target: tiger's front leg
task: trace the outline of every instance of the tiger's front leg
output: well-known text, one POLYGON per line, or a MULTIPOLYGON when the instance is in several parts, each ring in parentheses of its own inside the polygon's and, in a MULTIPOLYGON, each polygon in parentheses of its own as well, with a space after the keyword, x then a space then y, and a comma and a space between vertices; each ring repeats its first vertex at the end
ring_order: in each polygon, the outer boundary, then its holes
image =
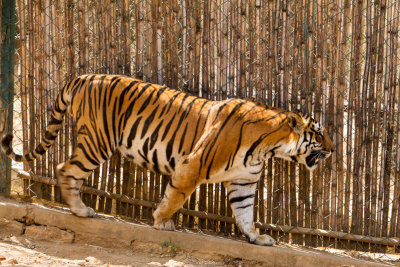
POLYGON ((231 206, 233 212, 235 217, 236 223, 243 234, 245 234, 251 244, 252 243, 259 245, 265 245, 269 246, 274 244, 275 240, 268 235, 259 235, 256 230, 253 220, 254 206, 254 199, 257 181, 241 180, 236 180, 232 182, 226 182, 226 186, 228 190, 228 195, 231 206))

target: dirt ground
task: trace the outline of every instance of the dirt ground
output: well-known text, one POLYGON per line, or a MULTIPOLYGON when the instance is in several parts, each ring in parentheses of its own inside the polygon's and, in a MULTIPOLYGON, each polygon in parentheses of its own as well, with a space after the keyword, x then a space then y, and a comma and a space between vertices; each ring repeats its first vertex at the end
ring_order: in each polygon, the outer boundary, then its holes
POLYGON ((137 241, 133 242, 129 248, 113 247, 105 247, 76 243, 55 242, 47 239, 51 239, 51 235, 47 237, 42 235, 39 239, 35 238, 27 238, 24 236, 15 236, 2 233, 4 237, 0 238, 0 265, 3 266, 107 266, 168 266, 172 267, 183 266, 266 266, 268 265, 217 255, 207 255, 203 253, 189 252, 183 251, 172 244, 158 244, 137 241))

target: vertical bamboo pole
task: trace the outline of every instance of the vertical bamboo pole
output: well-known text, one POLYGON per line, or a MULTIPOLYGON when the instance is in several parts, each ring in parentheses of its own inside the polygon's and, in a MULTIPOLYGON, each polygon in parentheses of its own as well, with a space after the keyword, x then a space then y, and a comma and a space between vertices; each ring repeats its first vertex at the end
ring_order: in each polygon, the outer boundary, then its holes
MULTIPOLYGON (((27 81, 26 77, 27 65, 26 61, 27 59, 26 53, 27 47, 27 32, 26 11, 27 7, 21 0, 18 3, 19 16, 20 38, 21 44, 20 48, 21 68, 21 77, 20 81, 21 87, 21 102, 22 120, 23 142, 23 150, 24 154, 28 152, 28 135, 29 131, 28 124, 28 113, 27 106, 28 108, 27 95, 27 81)), ((27 189, 26 186, 27 185, 26 180, 24 180, 24 196, 27 192, 25 190, 27 189)), ((27 171, 29 167, 28 164, 24 163, 24 170, 27 171)))
MULTIPOLYGON (((8 113, 6 130, 9 132, 13 130, 13 105, 14 87, 14 64, 15 42, 15 0, 3 0, 2 4, 1 27, 2 36, 1 57, 1 76, 0 91, 2 99, 6 100, 8 102, 1 101, 0 106, 2 109, 6 109, 8 113)), ((7 197, 10 197, 11 185, 11 160, 6 157, 3 153, 0 157, 0 169, 5 170, 5 173, 0 180, 0 193, 7 197)))
MULTIPOLYGON (((27 71, 28 67, 27 60, 27 52, 28 40, 27 39, 29 30, 27 24, 27 5, 20 1, 18 3, 19 15, 19 19, 20 23, 19 25, 21 33, 21 46, 20 50, 21 62, 21 102, 22 120, 23 142, 23 152, 25 155, 28 151, 28 142, 29 130, 28 123, 29 119, 28 114, 27 83, 27 71)), ((28 191, 29 181, 24 179, 23 183, 24 186, 22 194, 25 196, 29 195, 28 191)), ((24 163, 24 169, 26 172, 29 168, 28 163, 24 163)))
MULTIPOLYGON (((317 11, 316 18, 316 35, 313 39, 321 41, 315 41, 315 63, 317 67, 315 71, 317 80, 315 89, 316 91, 314 105, 314 116, 316 120, 321 122, 323 109, 324 105, 323 101, 326 97, 327 90, 326 89, 326 60, 325 56, 326 44, 326 38, 323 33, 324 33, 327 27, 324 15, 325 10, 323 5, 316 7, 317 11)), ((318 223, 319 216, 318 212, 322 212, 322 188, 323 174, 320 167, 313 173, 312 188, 312 200, 311 221, 311 227, 315 229, 322 228, 318 223)), ((317 236, 312 236, 310 242, 310 246, 317 246, 318 244, 317 236)))
POLYGON ((380 118, 381 110, 381 97, 383 81, 383 73, 384 51, 384 39, 385 23, 386 5, 386 1, 382 0, 385 2, 379 1, 375 1, 375 11, 379 16, 379 24, 376 24, 375 30, 378 34, 378 44, 377 57, 376 78, 375 92, 376 96, 375 115, 377 118, 374 122, 373 148, 373 152, 374 158, 372 164, 372 182, 371 196, 372 200, 371 205, 371 215, 372 219, 371 226, 372 234, 375 236, 380 236, 379 230, 380 220, 380 212, 379 205, 380 201, 379 199, 381 194, 377 192, 380 187, 380 181, 378 178, 378 161, 379 145, 381 126, 380 118))
POLYGON ((365 194, 365 208, 363 234, 368 236, 370 233, 370 221, 371 212, 370 208, 371 196, 371 175, 370 171, 371 149, 371 140, 365 131, 372 132, 372 122, 366 118, 371 118, 371 112, 373 109, 373 86, 370 87, 368 97, 367 95, 368 91, 368 87, 374 79, 376 59, 376 56, 374 52, 376 48, 376 37, 373 33, 372 24, 372 13, 373 5, 367 2, 366 30, 367 42, 366 52, 367 56, 364 67, 362 95, 362 105, 363 119, 368 126, 368 130, 363 125, 362 130, 362 140, 365 140, 365 151, 362 151, 363 156, 365 152, 365 184, 364 188, 365 194), (367 96, 370 100, 367 101, 367 96))
MULTIPOLYGON (((362 199, 360 199, 361 191, 362 176, 359 171, 361 166, 360 157, 354 155, 361 155, 362 152, 360 136, 360 119, 358 115, 360 111, 359 103, 361 70, 360 62, 361 54, 361 40, 362 36, 361 33, 363 17, 362 11, 363 1, 359 0, 353 7, 352 13, 353 21, 351 57, 351 63, 350 82, 351 92, 349 95, 349 120, 350 124, 354 123, 354 147, 350 148, 354 152, 352 170, 352 208, 351 231, 352 233, 361 234, 362 228, 362 199)), ((357 249, 357 243, 353 242, 350 242, 350 246, 357 249)), ((349 166, 349 171, 351 170, 349 166)))
MULTIPOLYGON (((336 143, 336 153, 343 158, 337 161, 338 185, 338 196, 337 225, 337 229, 341 231, 346 231, 348 223, 348 211, 344 208, 348 206, 345 198, 347 186, 347 181, 345 189, 344 168, 344 161, 345 157, 343 148, 344 140, 344 129, 343 125, 344 121, 344 94, 347 85, 346 82, 346 59, 344 51, 347 51, 347 41, 350 23, 349 18, 350 4, 350 0, 340 0, 339 4, 340 10, 343 10, 340 15, 338 23, 340 36, 338 42, 338 48, 340 52, 337 58, 338 62, 337 75, 335 87, 338 89, 337 106, 337 135, 340 140, 338 139, 336 143)), ((340 241, 339 246, 345 241, 340 241)))
POLYGON ((393 57, 391 53, 394 45, 392 38, 393 33, 392 32, 392 13, 393 5, 389 5, 387 11, 387 28, 385 42, 386 60, 385 69, 384 92, 384 100, 383 121, 381 161, 383 165, 380 174, 381 183, 383 186, 382 190, 383 196, 383 200, 379 206, 382 210, 381 226, 381 237, 387 237, 388 229, 389 204, 390 192, 390 182, 392 158, 393 132, 393 120, 390 119, 393 115, 393 98, 394 94, 393 90, 394 88, 391 84, 391 78, 394 68, 391 68, 393 57))
POLYGON ((379 15, 375 6, 370 5, 368 12, 373 13, 374 17, 370 19, 372 21, 366 26, 370 28, 371 39, 369 52, 370 54, 369 87, 369 100, 367 104, 368 128, 367 130, 368 134, 366 138, 365 172, 365 202, 364 231, 364 235, 371 235, 373 231, 372 230, 373 217, 375 217, 373 210, 375 206, 373 203, 376 199, 373 192, 376 187, 375 183, 373 181, 374 176, 372 172, 373 151, 372 152, 373 136, 374 126, 376 123, 376 117, 374 105, 376 96, 375 91, 376 68, 377 62, 377 43, 379 19, 379 15))
POLYGON ((394 110, 397 101, 397 118, 394 111, 393 113, 392 122, 397 122, 397 126, 393 125, 394 133, 394 137, 398 142, 393 145, 398 148, 395 151, 395 158, 394 185, 391 220, 389 236, 396 236, 396 230, 398 231, 399 228, 396 229, 396 224, 399 225, 397 214, 399 212, 400 198, 400 184, 399 180, 400 176, 400 137, 399 124, 400 112, 399 108, 400 98, 400 92, 399 85, 396 86, 397 69, 396 67, 398 63, 397 59, 398 47, 398 34, 400 15, 399 3, 396 0, 396 5, 393 12, 393 19, 394 17, 393 25, 391 31, 391 48, 393 74, 391 80, 391 84, 393 87, 393 96, 392 103, 394 110), (397 131, 397 135, 395 134, 397 131))
MULTIPOLYGON (((28 22, 29 46, 28 69, 28 87, 32 90, 29 96, 29 119, 30 123, 29 132, 29 151, 35 149, 35 130, 36 126, 34 122, 35 121, 34 112, 36 104, 34 94, 35 90, 34 83, 34 54, 36 42, 35 41, 35 28, 33 12, 34 12, 34 4, 32 3, 27 7, 29 8, 28 13, 28 22)), ((34 161, 29 164, 30 169, 34 169, 34 161)), ((29 197, 31 195, 31 191, 29 190, 27 191, 29 197)), ((26 186, 30 186, 31 182, 27 182, 26 186)))
POLYGON ((204 0, 203 5, 203 9, 204 11, 202 20, 203 24, 202 39, 202 70, 201 96, 208 99, 210 97, 209 94, 210 88, 209 84, 210 68, 209 62, 210 62, 210 10, 210 0, 204 0))
MULTIPOLYGON (((384 63, 386 59, 384 52, 385 37, 386 23, 386 10, 387 12, 386 0, 381 0, 383 1, 379 1, 379 7, 381 14, 379 39, 378 50, 378 63, 377 74, 378 78, 377 85, 378 86, 377 93, 378 96, 377 109, 378 107, 377 114, 379 114, 379 124, 381 128, 381 134, 377 133, 382 141, 381 148, 377 142, 377 149, 376 156, 379 150, 381 155, 380 159, 381 165, 384 164, 385 154, 386 131, 386 125, 382 125, 382 120, 386 120, 386 114, 383 113, 386 111, 387 106, 385 106, 381 109, 382 100, 381 99, 385 92, 384 83, 384 63)), ((382 208, 383 196, 383 190, 384 166, 380 168, 380 172, 378 173, 380 163, 376 162, 377 177, 378 181, 377 210, 377 215, 375 227, 376 235, 380 237, 381 236, 383 207, 382 208)))

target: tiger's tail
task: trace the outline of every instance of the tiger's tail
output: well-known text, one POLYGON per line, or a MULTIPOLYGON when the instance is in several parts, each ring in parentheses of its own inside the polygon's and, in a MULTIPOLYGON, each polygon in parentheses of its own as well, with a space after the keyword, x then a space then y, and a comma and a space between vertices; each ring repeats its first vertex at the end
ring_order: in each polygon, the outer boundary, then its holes
POLYGON ((62 128, 62 124, 64 116, 69 105, 69 101, 66 100, 67 85, 60 92, 57 97, 55 104, 53 106, 49 122, 46 129, 41 141, 34 150, 24 155, 20 155, 15 153, 12 147, 13 134, 11 133, 6 134, 1 140, 1 148, 6 155, 15 161, 20 162, 28 162, 33 160, 44 154, 55 141, 58 135, 59 130, 62 128))

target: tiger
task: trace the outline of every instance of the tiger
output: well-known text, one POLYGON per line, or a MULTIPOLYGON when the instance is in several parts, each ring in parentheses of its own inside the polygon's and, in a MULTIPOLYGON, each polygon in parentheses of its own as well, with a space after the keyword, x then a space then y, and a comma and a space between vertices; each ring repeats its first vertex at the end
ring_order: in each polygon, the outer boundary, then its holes
POLYGON ((1 146, 6 155, 17 162, 29 162, 44 154, 55 141, 63 124, 63 118, 66 112, 72 115, 76 124, 77 134, 76 145, 69 159, 56 167, 56 176, 64 199, 73 214, 80 217, 92 217, 95 213, 92 208, 85 206, 80 197, 80 187, 93 170, 110 158, 117 149, 128 159, 145 168, 171 177, 165 191, 164 196, 153 214, 154 228, 164 230, 176 230, 171 217, 185 202, 191 194, 199 185, 207 183, 224 183, 236 223, 249 242, 258 245, 272 245, 276 242, 271 236, 258 234, 253 221, 254 200, 257 183, 263 170, 265 160, 275 157, 304 164, 308 170, 313 170, 334 151, 334 146, 325 129, 309 115, 298 110, 289 111, 243 99, 232 98, 220 101, 212 101, 160 85, 121 75, 86 74, 76 77, 70 81, 61 89, 51 110, 48 124, 41 141, 34 150, 24 155, 17 155, 12 148, 13 134, 6 134, 1 140, 1 146))

